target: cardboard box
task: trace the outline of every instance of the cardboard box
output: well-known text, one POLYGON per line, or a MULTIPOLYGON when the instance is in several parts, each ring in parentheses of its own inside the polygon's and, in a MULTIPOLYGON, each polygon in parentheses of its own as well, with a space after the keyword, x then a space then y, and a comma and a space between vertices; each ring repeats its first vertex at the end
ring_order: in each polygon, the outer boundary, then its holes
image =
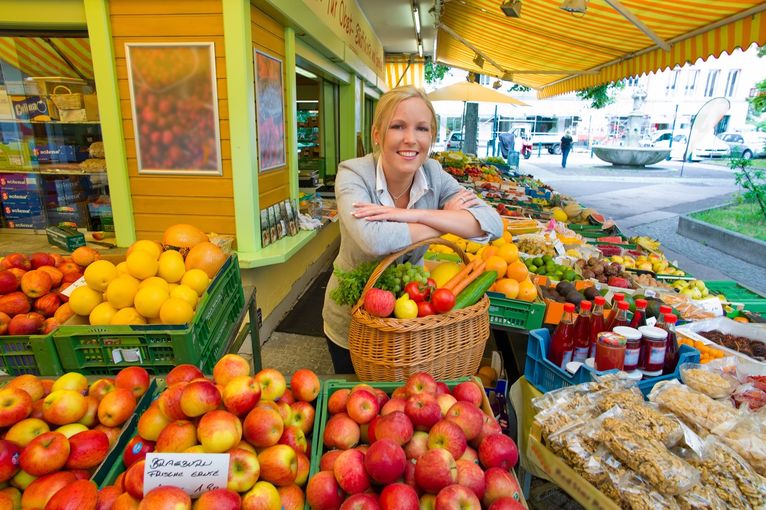
POLYGON ((0 190, 0 198, 4 204, 7 203, 29 203, 40 202, 40 195, 39 191, 33 189, 31 190, 20 190, 9 189, 5 190, 0 190))
POLYGON ((11 96, 14 118, 21 120, 32 120, 39 116, 46 116, 54 120, 60 118, 59 111, 55 104, 50 99, 39 96, 11 96))
POLYGON ((48 96, 52 94, 75 93, 81 93, 90 91, 86 81, 78 78, 60 77, 53 76, 47 77, 31 77, 27 78, 24 84, 26 90, 33 90, 36 88, 38 94, 42 96, 48 96))
POLYGON ((37 161, 26 142, 17 140, 10 140, 5 143, 0 143, 0 168, 6 169, 29 168, 37 161))
POLYGON ((37 145, 34 149, 34 153, 37 159, 38 163, 42 164, 47 163, 59 163, 80 162, 89 158, 88 146, 68 145, 63 145, 49 144, 47 145, 37 145))
POLYGON ((83 234, 74 229, 69 228, 53 226, 46 228, 46 233, 49 243, 70 252, 81 246, 85 246, 85 238, 83 234))
POLYGON ((0 87, 0 119, 13 119, 13 107, 9 95, 3 87, 0 87))
POLYGON ((83 97, 85 113, 88 121, 99 121, 100 117, 96 94, 85 94, 83 97))
POLYGON ((66 110, 59 110, 59 114, 61 122, 84 122, 88 120, 85 108, 80 109, 66 110))
POLYGON ((4 200, 3 205, 3 211, 7 219, 16 219, 34 216, 42 215, 42 207, 39 202, 35 203, 34 202, 28 203, 14 203, 10 202, 6 203, 4 200))
POLYGON ((35 217, 31 218, 14 220, 6 220, 6 228, 17 229, 41 229, 45 228, 47 224, 45 219, 42 217, 35 217))

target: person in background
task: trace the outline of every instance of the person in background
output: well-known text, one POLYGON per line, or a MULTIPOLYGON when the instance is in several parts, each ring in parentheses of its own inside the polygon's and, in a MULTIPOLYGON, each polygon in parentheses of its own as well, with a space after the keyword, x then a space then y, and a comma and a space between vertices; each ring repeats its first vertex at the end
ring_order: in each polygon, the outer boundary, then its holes
MULTIPOLYGON (((362 263, 379 259, 419 241, 449 233, 483 242, 500 237, 503 231, 503 223, 498 213, 469 190, 465 189, 434 160, 429 158, 436 132, 435 112, 424 91, 411 86, 403 86, 391 90, 381 96, 375 110, 371 132, 374 149, 372 154, 340 163, 335 182, 335 189, 340 230, 340 247, 334 266, 348 272, 362 263)), ((339 305, 329 296, 339 283, 333 273, 327 285, 323 310, 324 331, 336 373, 354 373, 348 346, 348 331, 351 318, 351 307, 339 305)), ((421 265, 426 246, 407 253, 403 261, 421 265)))
POLYGON ((572 149, 573 139, 569 130, 566 130, 565 134, 561 139, 561 146, 562 162, 561 164, 562 168, 566 168, 566 165, 569 153, 572 149))
POLYGON ((498 137, 500 150, 502 157, 506 158, 507 163, 510 165, 511 164, 510 157, 511 159, 511 154, 515 152, 515 134, 512 132, 508 132, 506 133, 500 133, 498 137))

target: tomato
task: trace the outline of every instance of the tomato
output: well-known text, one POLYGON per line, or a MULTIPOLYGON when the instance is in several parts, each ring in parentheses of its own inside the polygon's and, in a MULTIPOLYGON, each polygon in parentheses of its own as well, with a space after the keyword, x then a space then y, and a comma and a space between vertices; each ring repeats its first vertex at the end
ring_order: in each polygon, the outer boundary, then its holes
POLYGON ((435 314, 433 307, 430 302, 426 301, 418 302, 418 317, 423 317, 435 314))
POLYGON ((445 313, 451 310, 455 304, 455 295, 450 290, 443 288, 439 288, 432 293, 430 302, 436 313, 445 313))
POLYGON ((417 282, 408 282, 405 287, 404 290, 409 296, 412 300, 418 303, 428 300, 432 289, 428 286, 424 286, 417 282))

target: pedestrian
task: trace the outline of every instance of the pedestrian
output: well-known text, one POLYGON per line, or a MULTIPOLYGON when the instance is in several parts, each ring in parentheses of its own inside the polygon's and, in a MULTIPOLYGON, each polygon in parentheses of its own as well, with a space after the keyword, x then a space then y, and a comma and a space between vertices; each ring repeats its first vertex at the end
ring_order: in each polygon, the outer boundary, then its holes
MULTIPOLYGON (((449 233, 483 242, 500 237, 503 231, 503 223, 497 212, 471 191, 464 188, 433 159, 429 159, 436 133, 436 118, 434 110, 424 91, 411 86, 404 86, 393 89, 382 95, 375 110, 371 132, 374 149, 372 154, 341 162, 334 182, 340 230, 340 249, 333 266, 348 272, 362 263, 377 260, 419 241, 449 233)), ((339 283, 334 273, 328 282, 323 309, 324 330, 336 373, 354 373, 348 346, 348 332, 351 319, 351 307, 338 304, 329 296, 339 283)), ((421 265, 426 247, 420 247, 404 256, 405 261, 421 265)))
POLYGON ((502 133, 498 136, 500 150, 502 157, 506 158, 507 163, 512 166, 512 155, 515 151, 515 134, 511 131, 512 132, 502 133))
POLYGON ((573 139, 569 130, 566 130, 564 135, 561 139, 561 143, 560 145, 562 157, 562 162, 561 164, 562 168, 566 168, 567 161, 569 153, 572 149, 573 139))

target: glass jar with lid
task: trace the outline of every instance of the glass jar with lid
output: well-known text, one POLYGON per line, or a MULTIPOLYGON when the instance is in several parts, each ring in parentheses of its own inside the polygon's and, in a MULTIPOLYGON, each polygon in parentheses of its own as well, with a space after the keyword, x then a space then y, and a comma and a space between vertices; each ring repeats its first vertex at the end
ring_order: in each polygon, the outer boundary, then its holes
POLYGON ((626 338, 624 369, 627 373, 637 369, 639 365, 641 349, 641 343, 642 335, 640 331, 634 328, 626 326, 619 326, 614 328, 614 332, 626 338))
POLYGON ((642 335, 641 344, 641 354, 639 368, 645 377, 653 377, 661 375, 664 365, 667 335, 667 331, 657 327, 651 326, 643 326, 638 329, 642 335))

